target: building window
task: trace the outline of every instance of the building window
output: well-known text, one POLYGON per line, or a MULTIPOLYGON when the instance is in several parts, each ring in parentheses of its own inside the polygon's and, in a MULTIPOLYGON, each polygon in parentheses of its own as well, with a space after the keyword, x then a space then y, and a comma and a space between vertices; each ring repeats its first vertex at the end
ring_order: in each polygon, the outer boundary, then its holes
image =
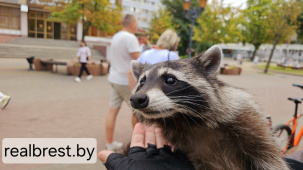
POLYGON ((11 29, 20 30, 20 9, 18 8, 13 8, 0 6, 0 28, 5 29, 11 29))
POLYGON ((50 17, 50 13, 45 12, 29 11, 28 14, 28 33, 29 37, 39 38, 52 39, 77 40, 76 39, 76 27, 74 24, 73 26, 58 22, 47 19, 50 17))

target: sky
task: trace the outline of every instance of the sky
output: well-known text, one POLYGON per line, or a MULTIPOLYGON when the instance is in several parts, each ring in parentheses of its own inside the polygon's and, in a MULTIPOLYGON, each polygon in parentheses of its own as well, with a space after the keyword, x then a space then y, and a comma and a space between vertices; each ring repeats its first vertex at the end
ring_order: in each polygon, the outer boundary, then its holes
MULTIPOLYGON (((245 9, 246 7, 246 0, 224 0, 224 4, 231 4, 232 6, 239 7, 242 3, 241 9, 245 9)), ((211 3, 212 1, 213 0, 208 0, 208 3, 211 3)))

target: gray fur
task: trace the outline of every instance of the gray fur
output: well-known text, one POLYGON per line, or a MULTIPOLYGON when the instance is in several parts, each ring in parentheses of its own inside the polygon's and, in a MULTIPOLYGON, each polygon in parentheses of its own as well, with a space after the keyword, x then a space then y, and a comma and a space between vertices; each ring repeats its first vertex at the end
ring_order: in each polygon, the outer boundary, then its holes
POLYGON ((137 109, 133 109, 138 120, 143 123, 150 124, 154 123, 161 127, 165 136, 175 147, 185 153, 193 163, 196 169, 200 170, 252 170, 256 169, 261 170, 277 169, 282 170, 289 169, 280 156, 280 152, 274 140, 257 104, 254 101, 251 95, 240 89, 228 85, 220 81, 215 77, 215 73, 220 64, 222 53, 220 48, 216 46, 210 49, 200 56, 190 59, 165 62, 150 66, 144 66, 138 63, 132 64, 132 70, 137 81, 133 94, 147 94, 149 101, 147 108, 137 109), (165 81, 170 76, 177 78, 177 82, 172 85, 166 84, 165 81), (145 80, 143 87, 139 82, 145 80))

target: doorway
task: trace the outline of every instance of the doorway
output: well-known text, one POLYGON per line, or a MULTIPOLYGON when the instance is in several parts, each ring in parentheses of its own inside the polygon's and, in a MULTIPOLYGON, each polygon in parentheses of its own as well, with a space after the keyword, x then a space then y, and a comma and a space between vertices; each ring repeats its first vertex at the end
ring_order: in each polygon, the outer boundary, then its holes
POLYGON ((57 22, 54 22, 54 39, 59 39, 62 37, 60 36, 61 30, 61 23, 57 22))

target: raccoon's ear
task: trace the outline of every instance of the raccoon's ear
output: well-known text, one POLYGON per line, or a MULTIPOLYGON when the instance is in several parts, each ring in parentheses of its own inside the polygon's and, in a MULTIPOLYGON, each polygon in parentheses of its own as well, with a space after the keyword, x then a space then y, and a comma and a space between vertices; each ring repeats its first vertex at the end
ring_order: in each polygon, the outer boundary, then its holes
POLYGON ((214 76, 217 70, 220 65, 221 60, 222 56, 223 56, 222 51, 220 47, 216 45, 214 45, 206 51, 203 55, 199 56, 198 57, 199 62, 201 63, 203 68, 207 71, 208 74, 214 76))
POLYGON ((136 82, 142 73, 144 66, 143 68, 143 64, 142 64, 136 60, 132 60, 131 63, 131 69, 134 79, 135 77, 136 82))

